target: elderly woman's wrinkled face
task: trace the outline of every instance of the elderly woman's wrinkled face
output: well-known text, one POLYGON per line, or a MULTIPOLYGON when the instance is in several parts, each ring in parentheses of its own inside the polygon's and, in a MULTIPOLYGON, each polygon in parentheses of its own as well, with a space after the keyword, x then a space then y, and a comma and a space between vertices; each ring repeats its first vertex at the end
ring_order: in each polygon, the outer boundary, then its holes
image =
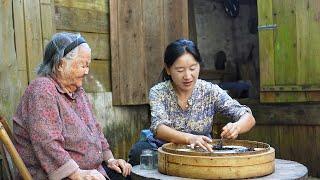
POLYGON ((83 46, 79 46, 78 55, 72 60, 64 60, 62 61, 61 74, 61 78, 60 80, 64 87, 70 92, 74 92, 77 88, 81 87, 83 82, 84 76, 88 74, 89 72, 89 66, 91 62, 91 51, 89 47, 83 46))
POLYGON ((188 53, 185 53, 177 59, 174 63, 170 68, 166 68, 167 74, 171 76, 173 83, 175 87, 178 91, 192 91, 198 78, 200 69, 200 65, 199 64, 195 59, 192 54, 188 53))

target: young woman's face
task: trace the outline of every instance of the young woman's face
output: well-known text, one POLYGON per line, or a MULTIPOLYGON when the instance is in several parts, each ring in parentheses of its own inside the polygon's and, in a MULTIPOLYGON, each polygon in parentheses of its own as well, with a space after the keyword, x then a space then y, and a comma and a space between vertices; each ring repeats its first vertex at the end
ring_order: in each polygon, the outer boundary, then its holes
POLYGON ((192 54, 188 53, 185 53, 177 59, 174 63, 170 68, 166 67, 167 74, 171 76, 173 83, 175 87, 179 91, 192 91, 198 78, 200 69, 200 65, 199 64, 195 59, 192 54))

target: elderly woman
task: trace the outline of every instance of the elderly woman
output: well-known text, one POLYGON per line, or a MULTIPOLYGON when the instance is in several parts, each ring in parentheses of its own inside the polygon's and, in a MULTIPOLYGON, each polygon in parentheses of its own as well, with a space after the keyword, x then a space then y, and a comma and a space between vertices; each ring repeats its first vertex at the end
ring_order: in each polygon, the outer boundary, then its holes
POLYGON ((198 79, 200 68, 202 61, 198 48, 192 41, 184 39, 180 39, 169 44, 166 49, 164 56, 164 61, 165 67, 163 71, 164 82, 158 84, 151 88, 149 96, 151 111, 151 130, 154 135, 147 135, 147 141, 140 141, 133 146, 129 156, 129 162, 134 165, 139 163, 139 159, 142 149, 148 149, 156 148, 167 142, 171 142, 181 144, 188 144, 192 147, 197 146, 212 152, 212 146, 208 143, 212 142, 211 135, 214 115, 219 112, 232 118, 236 122, 231 122, 222 128, 221 138, 233 139, 237 138, 238 134, 244 133, 250 130, 255 125, 255 120, 250 110, 247 106, 241 105, 235 100, 234 100, 224 91, 216 85, 206 81, 198 79))
POLYGON ((117 179, 130 175, 132 166, 122 159, 114 159, 113 155, 99 125, 96 120, 93 114, 92 109, 82 85, 84 76, 88 74, 91 60, 91 50, 85 39, 78 34, 66 33, 59 33, 54 35, 52 39, 46 47, 43 62, 37 71, 38 77, 30 83, 24 94, 13 118, 13 124, 15 145, 18 151, 34 179, 62 179, 66 178, 73 179, 104 179, 106 178, 117 179))

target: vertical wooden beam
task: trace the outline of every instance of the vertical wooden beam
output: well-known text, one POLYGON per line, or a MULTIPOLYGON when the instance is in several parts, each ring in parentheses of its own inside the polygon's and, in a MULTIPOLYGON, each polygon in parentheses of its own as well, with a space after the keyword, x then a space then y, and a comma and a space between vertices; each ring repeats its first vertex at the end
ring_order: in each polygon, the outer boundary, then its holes
POLYGON ((309 42, 308 40, 309 46, 309 57, 306 61, 308 68, 307 74, 308 80, 308 84, 319 84, 320 82, 320 59, 319 61, 320 53, 320 35, 319 31, 320 27, 320 1, 318 0, 309 0, 307 5, 308 11, 305 13, 309 13, 308 17, 309 27, 309 42))
POLYGON ((52 36, 56 31, 55 23, 54 18, 55 13, 54 10, 54 0, 40 0, 41 24, 42 32, 42 36, 43 50, 47 44, 51 39, 52 36))
POLYGON ((296 40, 296 15, 295 0, 283 0, 279 1, 275 0, 273 2, 273 12, 274 22, 278 27, 274 30, 275 44, 275 61, 274 59, 275 67, 275 83, 278 85, 295 85, 297 81, 297 72, 298 70, 296 58, 297 57, 296 40))
POLYGON ((18 76, 18 64, 16 60, 16 56, 14 40, 14 34, 13 13, 12 0, 3 0, 0 4, 0 25, 1 23, 0 30, 0 65, 0 114, 2 114, 7 118, 11 118, 18 104, 19 97, 18 95, 20 90, 16 86, 21 82, 18 76))
POLYGON ((119 44, 118 23, 118 3, 120 3, 116 0, 110 0, 110 5, 109 3, 110 11, 110 33, 111 53, 111 75, 112 83, 111 81, 112 91, 112 101, 114 105, 120 105, 120 77, 119 56, 119 44))
POLYGON ((142 22, 143 11, 142 4, 141 0, 130 1, 124 0, 120 0, 119 3, 118 10, 122 9, 118 13, 119 24, 118 25, 118 33, 122 33, 118 40, 119 42, 119 55, 120 74, 120 80, 121 86, 120 93, 121 102, 129 105, 138 104, 143 104, 147 103, 147 95, 145 92, 147 88, 146 79, 146 69, 145 54, 143 49, 144 45, 142 22))
POLYGON ((40 4, 39 0, 24 0, 25 23, 26 35, 27 60, 27 62, 29 82, 36 77, 36 69, 42 60, 43 54, 43 50, 42 45, 43 47, 42 38, 41 21, 40 4))
POLYGON ((144 39, 145 44, 143 48, 144 48, 146 64, 147 75, 146 77, 148 86, 145 93, 147 94, 149 89, 156 83, 159 81, 160 76, 163 66, 164 42, 164 22, 162 12, 163 14, 163 4, 162 0, 156 0, 152 1, 148 0, 143 0, 143 24, 144 39))
POLYGON ((188 0, 188 21, 189 35, 189 39, 196 43, 197 43, 197 30, 195 16, 194 4, 194 0, 188 0))
POLYGON ((24 12, 23 1, 18 1, 14 0, 13 3, 13 12, 14 24, 15 34, 14 32, 15 40, 16 54, 16 58, 18 65, 18 79, 20 79, 20 83, 17 84, 17 89, 19 89, 20 90, 19 95, 20 98, 28 84, 27 60, 26 49, 26 38, 24 12))
MULTIPOLYGON (((274 40, 273 42, 274 32, 271 30, 260 30, 259 33, 259 50, 260 72, 260 83, 261 87, 268 85, 275 85, 274 74, 274 40)), ((258 22, 259 26, 268 25, 273 24, 272 0, 259 0, 257 1, 258 11, 258 22)), ((260 94, 260 98, 261 102, 272 102, 274 99, 274 93, 267 93, 261 92, 260 94)))
POLYGON ((164 17, 165 27, 164 25, 165 31, 165 44, 167 45, 171 42, 178 39, 183 38, 189 38, 188 16, 188 1, 184 0, 164 0, 164 17))
POLYGON ((309 0, 299 1, 300 0, 296 1, 296 26, 297 46, 297 66, 299 67, 297 73, 297 85, 303 85, 308 84, 307 79, 307 74, 308 68, 307 70, 307 65, 309 61, 310 51, 309 53, 310 48, 309 29, 309 0))

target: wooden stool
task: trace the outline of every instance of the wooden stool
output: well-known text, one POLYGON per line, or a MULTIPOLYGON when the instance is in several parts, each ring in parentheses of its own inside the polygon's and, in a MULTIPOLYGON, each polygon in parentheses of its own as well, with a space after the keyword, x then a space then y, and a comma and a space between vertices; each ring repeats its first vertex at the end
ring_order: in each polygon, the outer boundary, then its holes
MULTIPOLYGON (((308 178, 308 169, 303 165, 299 163, 292 161, 279 159, 275 159, 275 172, 269 175, 251 179, 264 180, 285 179, 301 179, 303 180, 308 178)), ((149 170, 141 170, 139 165, 133 167, 131 174, 132 179, 135 180, 151 179, 170 180, 193 180, 189 178, 184 178, 172 176, 165 175, 160 173, 157 169, 149 170)))

